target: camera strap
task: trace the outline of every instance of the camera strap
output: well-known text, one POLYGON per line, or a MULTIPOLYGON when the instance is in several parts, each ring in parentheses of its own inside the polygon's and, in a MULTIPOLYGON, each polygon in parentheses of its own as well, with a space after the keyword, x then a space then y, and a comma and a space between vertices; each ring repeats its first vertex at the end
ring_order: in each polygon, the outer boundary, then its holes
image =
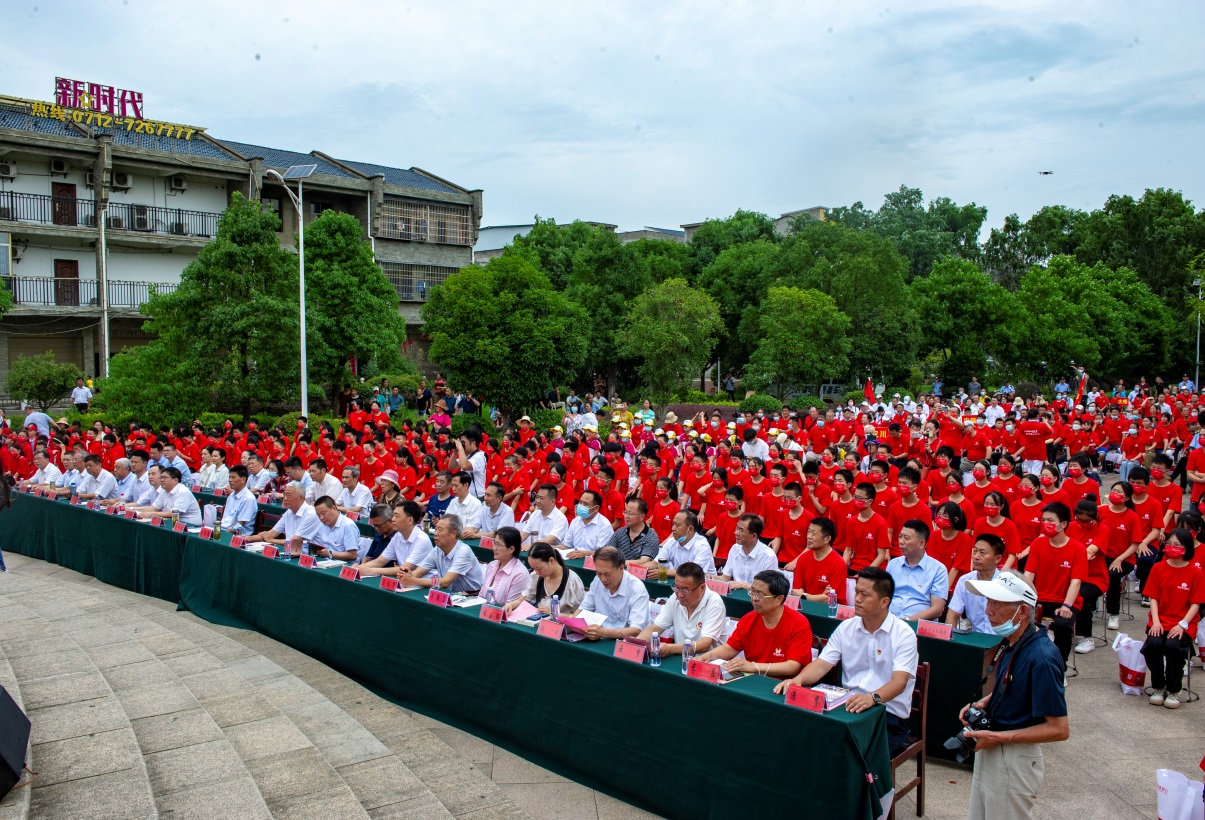
POLYGON ((999 661, 1009 644, 1006 638, 997 647, 985 671, 985 674, 978 687, 980 691, 994 672, 999 661))

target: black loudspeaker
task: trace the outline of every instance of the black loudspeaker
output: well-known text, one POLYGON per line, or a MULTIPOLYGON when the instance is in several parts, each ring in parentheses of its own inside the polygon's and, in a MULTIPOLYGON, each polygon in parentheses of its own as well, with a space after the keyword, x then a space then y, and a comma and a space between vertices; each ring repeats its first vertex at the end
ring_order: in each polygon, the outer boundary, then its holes
POLYGON ((0 685, 0 798, 7 794, 20 779, 25 766, 28 743, 30 735, 31 722, 4 687, 0 685))

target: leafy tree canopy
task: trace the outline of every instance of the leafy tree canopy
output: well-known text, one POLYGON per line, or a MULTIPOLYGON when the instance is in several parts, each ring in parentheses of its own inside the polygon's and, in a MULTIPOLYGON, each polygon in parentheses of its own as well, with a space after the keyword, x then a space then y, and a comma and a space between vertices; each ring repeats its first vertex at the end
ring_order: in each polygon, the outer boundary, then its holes
POLYGON ((39 356, 19 357, 11 362, 7 378, 8 393, 15 399, 35 404, 44 412, 68 395, 79 377, 83 379, 84 375, 75 364, 56 362, 52 351, 39 356))
POLYGON ((693 288, 683 279, 670 279, 638 296, 634 301, 622 328, 620 347, 622 354, 641 360, 640 373, 650 388, 651 394, 659 399, 668 397, 697 373, 710 361, 716 338, 723 327, 716 301, 704 291, 693 288))

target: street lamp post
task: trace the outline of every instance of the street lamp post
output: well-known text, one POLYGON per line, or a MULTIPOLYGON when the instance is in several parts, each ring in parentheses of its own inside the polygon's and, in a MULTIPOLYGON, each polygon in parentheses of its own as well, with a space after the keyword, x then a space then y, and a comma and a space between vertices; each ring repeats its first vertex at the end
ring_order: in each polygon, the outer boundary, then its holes
POLYGON ((1198 286, 1198 323, 1196 349, 1196 366, 1194 384, 1199 391, 1200 388, 1201 328, 1201 315, 1200 311, 1201 307, 1200 303, 1202 298, 1202 279, 1198 278, 1193 281, 1193 285, 1198 286))
POLYGON ((303 206, 303 180, 311 175, 316 170, 316 165, 300 165, 289 167, 283 175, 276 171, 269 169, 267 174, 278 179, 295 206, 298 220, 299 254, 300 360, 301 415, 308 417, 308 392, 306 326, 305 287, 304 211, 303 206), (298 191, 296 196, 285 182, 292 179, 298 180, 298 191))

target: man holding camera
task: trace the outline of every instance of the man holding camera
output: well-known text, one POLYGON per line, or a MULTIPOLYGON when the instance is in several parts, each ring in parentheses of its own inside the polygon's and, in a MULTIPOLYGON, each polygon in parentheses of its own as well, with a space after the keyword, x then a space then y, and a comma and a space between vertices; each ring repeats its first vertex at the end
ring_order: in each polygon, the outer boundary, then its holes
POLYGON ((1030 818, 1044 774, 1042 743, 1066 740, 1069 736, 1062 657, 1043 631, 1032 623, 1038 600, 1036 590, 1023 576, 1004 571, 992 580, 967 580, 967 591, 987 598, 986 615, 994 631, 1005 640, 992 659, 997 678, 992 693, 963 709, 959 717, 968 728, 961 733, 976 753, 967 820, 1030 818))

